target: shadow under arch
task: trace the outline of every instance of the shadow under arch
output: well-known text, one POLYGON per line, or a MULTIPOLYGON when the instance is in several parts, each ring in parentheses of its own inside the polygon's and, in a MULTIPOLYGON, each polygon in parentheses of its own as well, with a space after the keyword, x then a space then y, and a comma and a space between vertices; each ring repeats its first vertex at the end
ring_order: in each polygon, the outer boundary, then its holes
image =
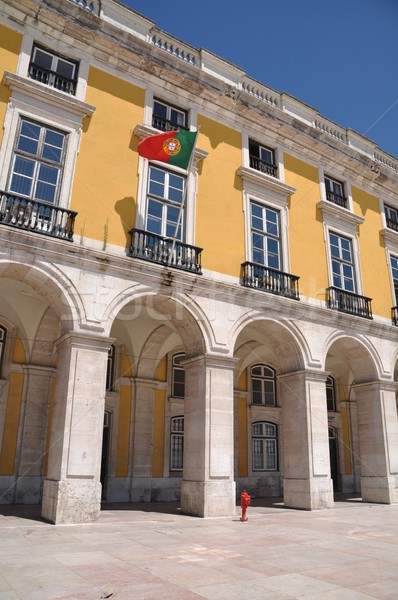
POLYGON ((234 355, 238 354, 243 365, 244 346, 249 351, 255 354, 258 353, 258 357, 261 363, 263 357, 260 353, 260 348, 267 347, 272 351, 273 358, 272 363, 280 373, 288 373, 304 369, 306 365, 306 355, 308 354, 303 346, 302 341, 297 338, 296 331, 283 322, 277 321, 263 316, 259 316, 256 312, 256 316, 251 315, 251 319, 247 314, 241 321, 237 323, 232 334, 234 337, 234 355))
POLYGON ((180 336, 187 357, 201 355, 212 345, 211 328, 202 314, 196 314, 195 307, 188 303, 186 298, 180 298, 176 295, 171 296, 158 293, 151 288, 139 284, 131 286, 116 296, 104 311, 103 320, 105 333, 109 335, 116 319, 127 322, 137 320, 144 310, 154 321, 158 320, 160 325, 165 323, 180 336))
POLYGON ((356 384, 368 382, 377 380, 381 378, 383 370, 381 361, 374 347, 368 342, 362 339, 344 334, 339 333, 331 335, 326 342, 324 361, 324 366, 325 370, 329 370, 329 366, 335 361, 339 361, 345 364, 351 370, 356 384))

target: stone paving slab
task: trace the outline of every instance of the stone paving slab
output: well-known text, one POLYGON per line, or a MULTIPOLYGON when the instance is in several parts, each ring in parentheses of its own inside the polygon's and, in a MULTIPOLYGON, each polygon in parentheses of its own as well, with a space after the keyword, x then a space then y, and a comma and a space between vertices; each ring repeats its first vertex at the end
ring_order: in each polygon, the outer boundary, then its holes
POLYGON ((364 600, 374 598, 385 600, 398 600, 398 505, 389 506, 362 503, 357 499, 343 498, 331 510, 309 512, 285 509, 281 501, 255 501, 248 510, 249 522, 241 523, 238 515, 230 518, 202 519, 181 514, 176 503, 136 505, 107 505, 96 524, 54 526, 41 520, 39 507, 13 506, 0 506, 0 600, 188 600, 192 599, 229 600, 246 598, 250 600, 364 600))

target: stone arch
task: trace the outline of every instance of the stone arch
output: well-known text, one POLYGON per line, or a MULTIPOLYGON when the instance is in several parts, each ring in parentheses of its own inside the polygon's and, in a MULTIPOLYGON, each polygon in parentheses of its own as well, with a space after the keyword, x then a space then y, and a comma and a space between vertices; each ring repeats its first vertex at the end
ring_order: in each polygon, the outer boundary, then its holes
POLYGON ((0 261, 0 277, 20 282, 28 297, 30 295, 28 289, 33 290, 34 294, 45 302, 51 307, 59 320, 61 328, 61 335, 76 328, 76 326, 85 320, 84 309, 79 295, 75 287, 68 277, 59 270, 49 265, 31 265, 20 263, 13 261, 0 261))

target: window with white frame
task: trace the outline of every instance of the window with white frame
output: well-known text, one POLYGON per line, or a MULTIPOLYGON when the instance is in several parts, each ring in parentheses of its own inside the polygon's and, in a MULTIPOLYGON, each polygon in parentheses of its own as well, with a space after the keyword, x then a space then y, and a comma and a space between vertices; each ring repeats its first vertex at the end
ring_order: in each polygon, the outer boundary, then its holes
POLYGON ((395 301, 395 305, 397 305, 398 303, 398 257, 391 255, 390 254, 390 258, 391 272, 393 281, 395 297, 394 299, 395 301))
POLYGON ((333 286, 340 289, 350 292, 356 292, 355 277, 352 246, 352 240, 336 233, 329 231, 329 237, 332 271, 333 286))
POLYGON ((3 365, 5 350, 6 335, 7 331, 6 331, 5 327, 4 327, 0 325, 0 378, 2 373, 3 365))
POLYGON ((252 367, 250 371, 251 375, 251 382, 252 404, 261 405, 271 407, 276 406, 276 375, 274 369, 264 364, 259 364, 252 367))
POLYGON ((335 391, 335 382, 333 377, 332 376, 328 376, 326 382, 326 388, 327 410, 331 412, 337 411, 336 410, 335 391))
POLYGON ((57 203, 62 176, 66 143, 66 134, 60 131, 21 117, 15 142, 8 187, 8 191, 20 196, 46 203, 53 204, 57 203))
POLYGON ((160 236, 172 238, 182 241, 184 236, 183 225, 184 227, 184 209, 183 204, 185 181, 185 177, 179 175, 157 167, 150 165, 149 169, 146 220, 145 229, 149 232, 160 236))
POLYGON ((398 231, 398 210, 390 206, 386 205, 384 207, 385 211, 385 215, 387 228, 391 229, 395 231, 398 231))
POLYGON ((281 244, 280 233, 280 215, 279 211, 253 201, 250 202, 251 215, 251 232, 252 258, 253 262, 278 270, 282 270, 281 244))
POLYGON ((115 356, 116 350, 115 345, 112 344, 108 352, 107 364, 106 385, 106 391, 114 391, 115 375, 115 356))
POLYGON ((74 61, 55 53, 49 49, 35 44, 32 50, 31 60, 29 64, 29 77, 35 80, 57 89, 71 94, 75 94, 77 77, 78 63, 74 61))
POLYGON ((275 151, 272 149, 252 140, 249 140, 249 153, 250 167, 274 177, 278 176, 277 175, 277 166, 275 162, 275 151))
POLYGON ((257 422, 252 424, 252 467, 253 471, 259 470, 268 471, 276 471, 278 468, 278 452, 277 427, 275 424, 268 422, 257 422))
POLYGON ((183 468, 183 460, 184 438, 184 417, 182 416, 171 417, 170 424, 170 470, 175 471, 181 471, 183 468))
POLYGON ((326 196, 327 200, 337 205, 347 208, 347 199, 344 193, 344 184, 337 180, 333 179, 328 176, 325 176, 325 186, 326 196))
POLYGON ((153 127, 162 131, 168 131, 180 128, 187 129, 187 112, 179 108, 169 104, 159 99, 155 99, 153 107, 152 124, 153 127))
POLYGON ((185 353, 183 353, 173 355, 172 360, 172 396, 176 398, 184 398, 185 394, 185 372, 184 368, 181 363, 185 357, 185 353))

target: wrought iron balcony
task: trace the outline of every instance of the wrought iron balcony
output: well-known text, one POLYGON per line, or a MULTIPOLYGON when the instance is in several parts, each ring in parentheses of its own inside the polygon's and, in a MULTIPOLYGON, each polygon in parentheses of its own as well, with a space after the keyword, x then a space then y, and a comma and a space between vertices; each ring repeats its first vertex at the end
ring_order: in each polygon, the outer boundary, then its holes
POLYGON ((47 235, 69 241, 73 241, 74 223, 77 213, 73 211, 44 203, 19 197, 5 192, 0 192, 0 224, 11 226, 23 230, 47 235))
POLYGON ((76 81, 72 80, 53 71, 47 69, 41 66, 31 62, 28 71, 29 77, 44 84, 72 95, 75 95, 76 89, 76 81))
POLYGON ((277 177, 278 167, 274 164, 264 161, 254 155, 250 155, 250 167, 256 170, 267 174, 273 177, 277 177))
POLYGON ((394 308, 393 306, 391 310, 392 314, 392 323, 394 326, 398 326, 398 308, 396 305, 394 308))
POLYGON ((183 243, 180 241, 167 238, 143 230, 133 229, 129 232, 131 235, 131 244, 129 249, 129 253, 131 257, 137 258, 198 274, 201 274, 201 255, 202 249, 195 246, 183 243))
POLYGON ((387 228, 391 229, 395 231, 398 231, 398 221, 395 219, 391 218, 386 215, 386 222, 387 228))
POLYGON ((182 125, 175 122, 169 120, 165 118, 154 114, 152 117, 152 126, 157 129, 164 132, 176 130, 180 129, 187 130, 189 129, 182 125))
POLYGON ((326 190, 326 197, 328 201, 342 207, 347 208, 347 198, 341 195, 336 193, 329 190, 326 190))
POLYGON ((330 287, 326 289, 327 295, 327 301, 329 308, 357 316, 372 319, 371 298, 366 297, 334 287, 330 287))
POLYGON ((298 283, 299 277, 255 263, 250 262, 246 262, 242 264, 243 273, 242 278, 243 286, 261 290, 293 299, 299 300, 299 296, 298 283))

